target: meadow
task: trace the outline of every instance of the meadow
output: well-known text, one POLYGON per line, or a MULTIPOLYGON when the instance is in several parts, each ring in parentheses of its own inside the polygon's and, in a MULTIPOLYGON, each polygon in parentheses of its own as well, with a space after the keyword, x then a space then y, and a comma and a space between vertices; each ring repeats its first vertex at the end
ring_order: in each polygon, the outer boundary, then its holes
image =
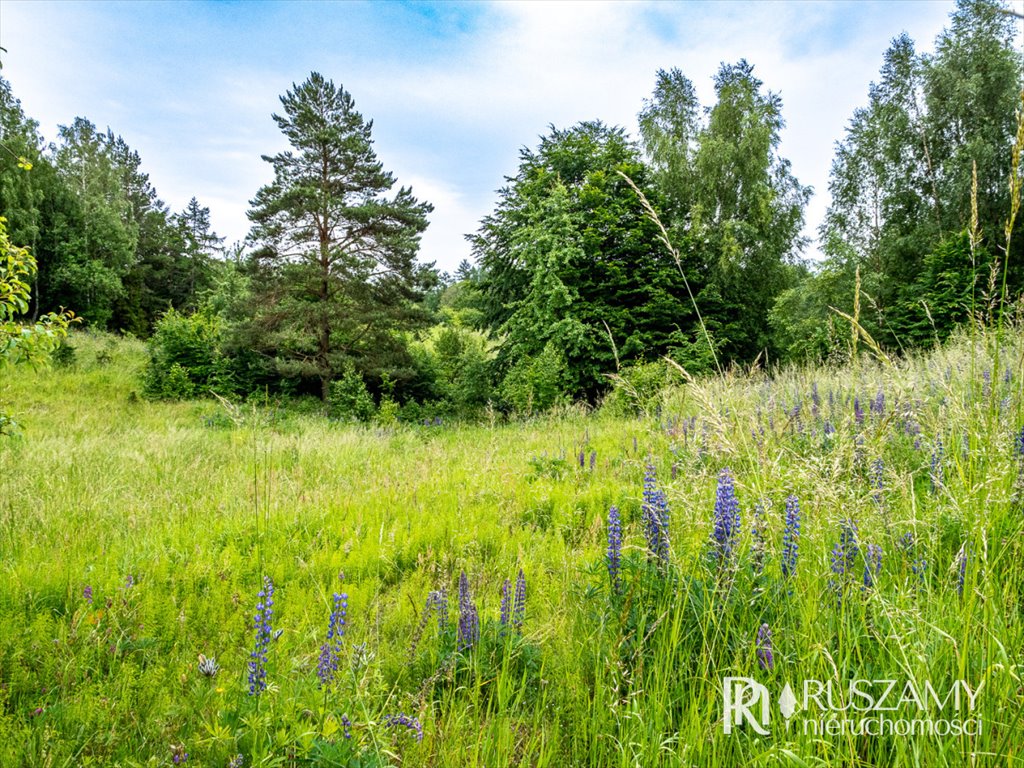
POLYGON ((1011 765, 1023 761, 1024 543, 1023 335, 975 330, 932 352, 894 362, 865 357, 846 365, 741 371, 671 385, 632 414, 571 408, 527 421, 359 426, 339 423, 273 403, 149 402, 138 396, 146 348, 138 341, 77 333, 74 359, 48 370, 3 369, 0 398, 14 408, 21 432, 0 439, 0 766, 474 766, 1011 765), (980 733, 951 734, 806 733, 800 712, 783 722, 774 698, 768 736, 744 722, 723 732, 724 677, 751 677, 773 692, 808 679, 835 683, 836 706, 859 701, 846 685, 852 679, 930 681, 941 692, 960 679, 970 686, 980 733))

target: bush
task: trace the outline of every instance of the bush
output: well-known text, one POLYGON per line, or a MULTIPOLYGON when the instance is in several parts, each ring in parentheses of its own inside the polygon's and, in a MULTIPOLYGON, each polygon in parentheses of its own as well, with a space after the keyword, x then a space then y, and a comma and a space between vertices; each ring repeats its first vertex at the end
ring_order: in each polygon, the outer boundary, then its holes
POLYGON ((348 362, 345 366, 340 377, 331 382, 327 405, 329 414, 333 417, 344 420, 368 421, 373 417, 375 410, 374 402, 361 375, 355 369, 354 364, 348 362))
POLYGON ((650 412, 658 403, 662 391, 670 382, 670 374, 667 364, 661 361, 646 363, 640 362, 623 368, 617 375, 612 378, 613 388, 604 399, 602 407, 610 413, 617 416, 631 416, 650 412))
POLYGON ((567 399, 565 392, 566 365, 563 355, 549 342, 540 354, 532 358, 523 358, 513 366, 502 383, 501 390, 502 397, 517 413, 528 415, 548 410, 567 399))
POLYGON ((187 316, 171 309, 160 320, 148 345, 150 357, 144 375, 144 395, 154 399, 183 399, 210 392, 227 396, 235 393, 234 380, 229 360, 220 351, 221 332, 218 318, 202 313, 187 316))

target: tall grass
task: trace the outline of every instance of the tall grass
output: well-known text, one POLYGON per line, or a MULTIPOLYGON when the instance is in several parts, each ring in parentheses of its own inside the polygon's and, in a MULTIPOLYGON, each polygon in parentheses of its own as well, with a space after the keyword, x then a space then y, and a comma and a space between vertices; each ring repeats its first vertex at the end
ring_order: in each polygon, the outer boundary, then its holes
POLYGON ((77 334, 75 364, 47 372, 5 371, 0 398, 17 403, 23 434, 0 443, 0 765, 167 765, 180 744, 193 765, 223 766, 240 752, 248 765, 626 766, 851 765, 1008 765, 1022 757, 1022 464, 1013 439, 1021 427, 1022 335, 1014 329, 997 339, 980 329, 934 352, 891 364, 863 359, 854 367, 732 372, 666 389, 653 416, 632 419, 572 413, 514 424, 380 429, 339 425, 261 405, 241 407, 232 418, 218 402, 149 403, 132 396, 145 355, 139 344, 77 334), (722 730, 721 680, 726 675, 752 676, 775 689, 786 681, 896 678, 984 685, 979 701, 980 737, 816 737, 777 726, 768 737, 722 730), (453 591, 464 570, 481 617, 481 640, 469 653, 455 653, 453 604, 446 633, 430 618, 414 652, 409 645, 432 589, 453 591), (829 559, 845 519, 857 522, 860 540, 884 549, 883 570, 870 590, 854 584, 837 601, 829 559), (725 466, 735 476, 743 523, 737 562, 725 579, 709 556, 717 475, 725 466), (275 627, 284 630, 269 652, 267 691, 255 698, 247 694, 252 612, 264 572, 276 584, 275 627), (667 570, 648 563, 641 524, 641 480, 650 461, 670 504, 671 557, 667 570), (322 691, 314 671, 340 573, 350 600, 343 656, 335 686, 322 691), (500 586, 522 566, 529 594, 522 636, 499 628, 500 586), (797 495, 803 515, 797 571, 785 580, 780 569, 785 498, 797 495), (623 590, 613 594, 605 568, 606 517, 613 503, 623 512, 623 590), (750 523, 756 503, 765 504, 766 548, 763 574, 754 573, 750 523), (772 628, 775 670, 759 669, 754 636, 763 622, 772 628), (383 720, 400 711, 420 719, 423 741, 383 720), (927 565, 921 577, 900 543, 909 532, 927 565), (198 654, 216 658, 221 671, 207 678, 197 668, 198 654), (933 489, 931 458, 941 439, 943 472, 933 489), (594 471, 574 460, 581 449, 598 453, 594 471), (873 485, 874 460, 882 459, 883 488, 873 485), (969 553, 961 591, 959 553, 969 553), (885 410, 868 409, 881 388, 885 410), (352 721, 351 739, 344 739, 343 714, 352 721), (866 416, 855 418, 855 396, 866 416))

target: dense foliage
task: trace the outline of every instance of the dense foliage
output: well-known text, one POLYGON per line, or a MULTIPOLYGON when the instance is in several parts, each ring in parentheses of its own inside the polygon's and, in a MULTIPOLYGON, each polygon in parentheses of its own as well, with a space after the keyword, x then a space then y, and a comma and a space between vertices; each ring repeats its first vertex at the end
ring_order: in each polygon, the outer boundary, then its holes
POLYGON ((827 258, 821 267, 780 299, 772 319, 788 352, 794 356, 827 354, 838 343, 828 324, 829 306, 852 312, 856 271, 861 270, 864 308, 860 320, 876 340, 890 348, 908 348, 946 338, 958 325, 973 317, 988 316, 1002 296, 1005 271, 1007 298, 1014 301, 1024 286, 1024 238, 1020 238, 1020 220, 1012 253, 1004 253, 1010 198, 1011 151, 1017 129, 1016 113, 1022 108, 1022 56, 1014 20, 1001 5, 983 0, 962 0, 931 54, 918 53, 908 35, 898 36, 885 54, 879 80, 870 87, 867 106, 857 109, 836 152, 830 183, 831 203, 820 235, 827 258))
POLYGON ((67 305, 91 326, 153 338, 143 392, 149 396, 318 397, 321 411, 336 418, 372 418, 384 404, 383 421, 535 413, 573 401, 599 402, 611 393, 620 406, 645 400, 629 382, 663 376, 666 355, 692 375, 765 361, 848 359, 862 336, 882 355, 940 342, 962 325, 1001 318, 1024 290, 1022 217, 1010 217, 1021 166, 1013 160, 1022 82, 1022 53, 1014 47, 1013 15, 997 0, 961 0, 930 54, 919 52, 906 34, 894 38, 865 105, 855 111, 835 155, 829 187, 830 205, 820 235, 824 261, 807 262, 802 227, 811 190, 797 180, 781 150, 783 98, 760 81, 751 62, 722 63, 714 77, 714 101, 702 106, 693 82, 679 69, 660 70, 638 116, 638 137, 595 119, 549 130, 535 147, 522 147, 517 169, 499 190, 497 206, 468 238, 475 263, 464 261, 452 276, 415 260, 432 209, 386 171, 373 149, 372 124, 357 111, 351 94, 316 72, 281 97, 282 111, 273 117, 291 148, 267 158, 275 179, 253 194, 250 237, 227 251, 211 227, 210 212, 195 199, 175 214, 159 199, 139 157, 121 137, 78 116, 48 145, 0 77, 0 214, 8 218, 11 242, 28 247, 38 263, 27 320, 67 305))

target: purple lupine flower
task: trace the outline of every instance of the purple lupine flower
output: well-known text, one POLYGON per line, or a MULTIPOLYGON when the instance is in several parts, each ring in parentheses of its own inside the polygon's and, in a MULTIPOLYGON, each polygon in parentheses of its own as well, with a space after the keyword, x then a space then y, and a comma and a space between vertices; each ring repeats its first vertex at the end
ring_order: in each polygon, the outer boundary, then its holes
POLYGON ((526 579, 523 570, 520 568, 517 575, 515 589, 512 614, 512 624, 517 632, 521 632, 525 616, 526 596, 526 579))
POLYGON ((925 558, 917 556, 917 547, 913 532, 906 532, 899 540, 899 546, 906 557, 910 560, 912 573, 922 582, 924 581, 927 562, 925 558))
POLYGON ((883 416, 885 411, 885 396, 882 387, 879 387, 878 391, 874 399, 869 403, 869 407, 872 414, 879 417, 883 416))
POLYGON ((459 650, 463 651, 471 649, 479 639, 479 617, 477 609, 471 598, 468 581, 464 571, 460 574, 459 589, 459 620, 457 641, 459 650))
POLYGON ((877 504, 881 504, 884 487, 884 463, 882 458, 876 458, 872 464, 871 471, 871 475, 872 497, 877 504))
POLYGON ((932 493, 936 491, 943 486, 944 478, 943 453, 943 444, 941 438, 936 439, 935 448, 931 455, 930 477, 932 493))
POLYGON ((511 618, 512 600, 512 588, 511 581, 506 578, 503 583, 501 589, 500 616, 500 623, 503 628, 508 626, 511 618))
POLYGON ((671 466, 671 478, 673 481, 677 479, 678 473, 678 463, 674 462, 671 466))
POLYGON ((756 653, 760 668, 763 670, 774 670, 774 664, 772 634, 768 623, 763 623, 760 627, 757 634, 756 653))
POLYGON ((854 398, 854 414, 855 422, 859 424, 863 423, 864 419, 864 413, 860 405, 859 396, 854 398))
POLYGON ((172 751, 172 764, 178 765, 186 763, 189 756, 185 749, 184 745, 175 745, 171 747, 172 751))
POLYGON ((617 506, 612 506, 609 511, 608 520, 608 542, 606 556, 606 561, 613 593, 618 593, 621 589, 621 554, 622 542, 621 519, 617 506))
POLYGON ((648 464, 644 480, 642 514, 649 555, 649 559, 658 561, 660 565, 667 566, 669 560, 668 505, 664 492, 657 488, 654 466, 648 464))
POLYGON ((833 575, 830 579, 829 584, 831 588, 836 594, 837 602, 841 603, 844 587, 853 576, 855 564, 860 552, 857 537, 857 525, 851 518, 842 523, 839 542, 834 545, 831 555, 831 568, 833 575))
POLYGON ((585 449, 580 449, 578 456, 578 463, 581 470, 585 468, 585 449))
POLYGON ((321 687, 328 687, 333 680, 337 669, 341 653, 341 647, 346 625, 347 603, 348 597, 346 593, 334 593, 333 598, 333 609, 329 619, 329 624, 325 642, 322 644, 317 669, 317 673, 321 687))
POLYGON ((389 727, 403 727, 414 732, 414 737, 416 741, 421 742, 423 738, 422 726, 418 719, 408 716, 403 713, 395 715, 387 715, 384 719, 384 724, 389 727))
POLYGON ((352 724, 350 719, 347 714, 343 714, 340 719, 343 731, 343 737, 347 740, 351 740, 351 730, 352 724))
POLYGON ((440 589, 429 593, 427 600, 427 610, 431 609, 436 613, 439 631, 443 633, 447 631, 448 625, 448 597, 447 588, 443 587, 440 589))
POLYGON ((729 567, 732 563, 734 551, 740 528, 740 511, 730 470, 725 468, 719 474, 714 513, 714 525, 712 535, 712 554, 719 568, 723 569, 729 567))
POLYGON ((231 759, 227 765, 227 768, 243 768, 244 764, 244 754, 238 753, 231 759))
POLYGON ((1020 431, 1015 435, 1015 444, 1016 454, 1019 456, 1024 457, 1024 427, 1022 427, 1020 431))
POLYGON ((130 589, 135 585, 135 580, 132 574, 127 574, 125 582, 125 589, 130 589))
POLYGON ((833 425, 830 420, 826 420, 824 424, 823 431, 826 437, 831 437, 836 431, 833 425))
POLYGON ((86 585, 83 590, 83 597, 87 603, 91 605, 93 601, 93 590, 91 585, 86 585))
POLYGON ((597 454, 596 450, 591 450, 589 457, 589 467, 590 471, 594 471, 596 466, 597 454))
POLYGON ((766 549, 765 533, 766 523, 764 516, 765 512, 763 504, 759 503, 754 506, 751 531, 752 535, 752 554, 753 568, 755 575, 759 575, 763 572, 766 549))
POLYGON ((843 524, 840 536, 840 546, 845 558, 843 573, 850 574, 859 554, 858 530, 855 520, 849 519, 843 524))
POLYGON ((801 518, 798 498, 794 495, 790 495, 786 501, 786 510, 781 561, 781 569, 784 577, 789 578, 795 573, 799 551, 800 529, 801 518))
POLYGON ((267 664, 269 647, 273 636, 272 623, 274 586, 269 576, 264 576, 264 588, 259 592, 253 624, 255 635, 255 642, 254 649, 250 655, 249 668, 249 695, 258 695, 266 689, 267 664))
POLYGON ((874 544, 867 544, 865 552, 865 564, 863 580, 863 584, 865 588, 870 588, 874 586, 876 577, 881 572, 883 552, 881 546, 874 544))

